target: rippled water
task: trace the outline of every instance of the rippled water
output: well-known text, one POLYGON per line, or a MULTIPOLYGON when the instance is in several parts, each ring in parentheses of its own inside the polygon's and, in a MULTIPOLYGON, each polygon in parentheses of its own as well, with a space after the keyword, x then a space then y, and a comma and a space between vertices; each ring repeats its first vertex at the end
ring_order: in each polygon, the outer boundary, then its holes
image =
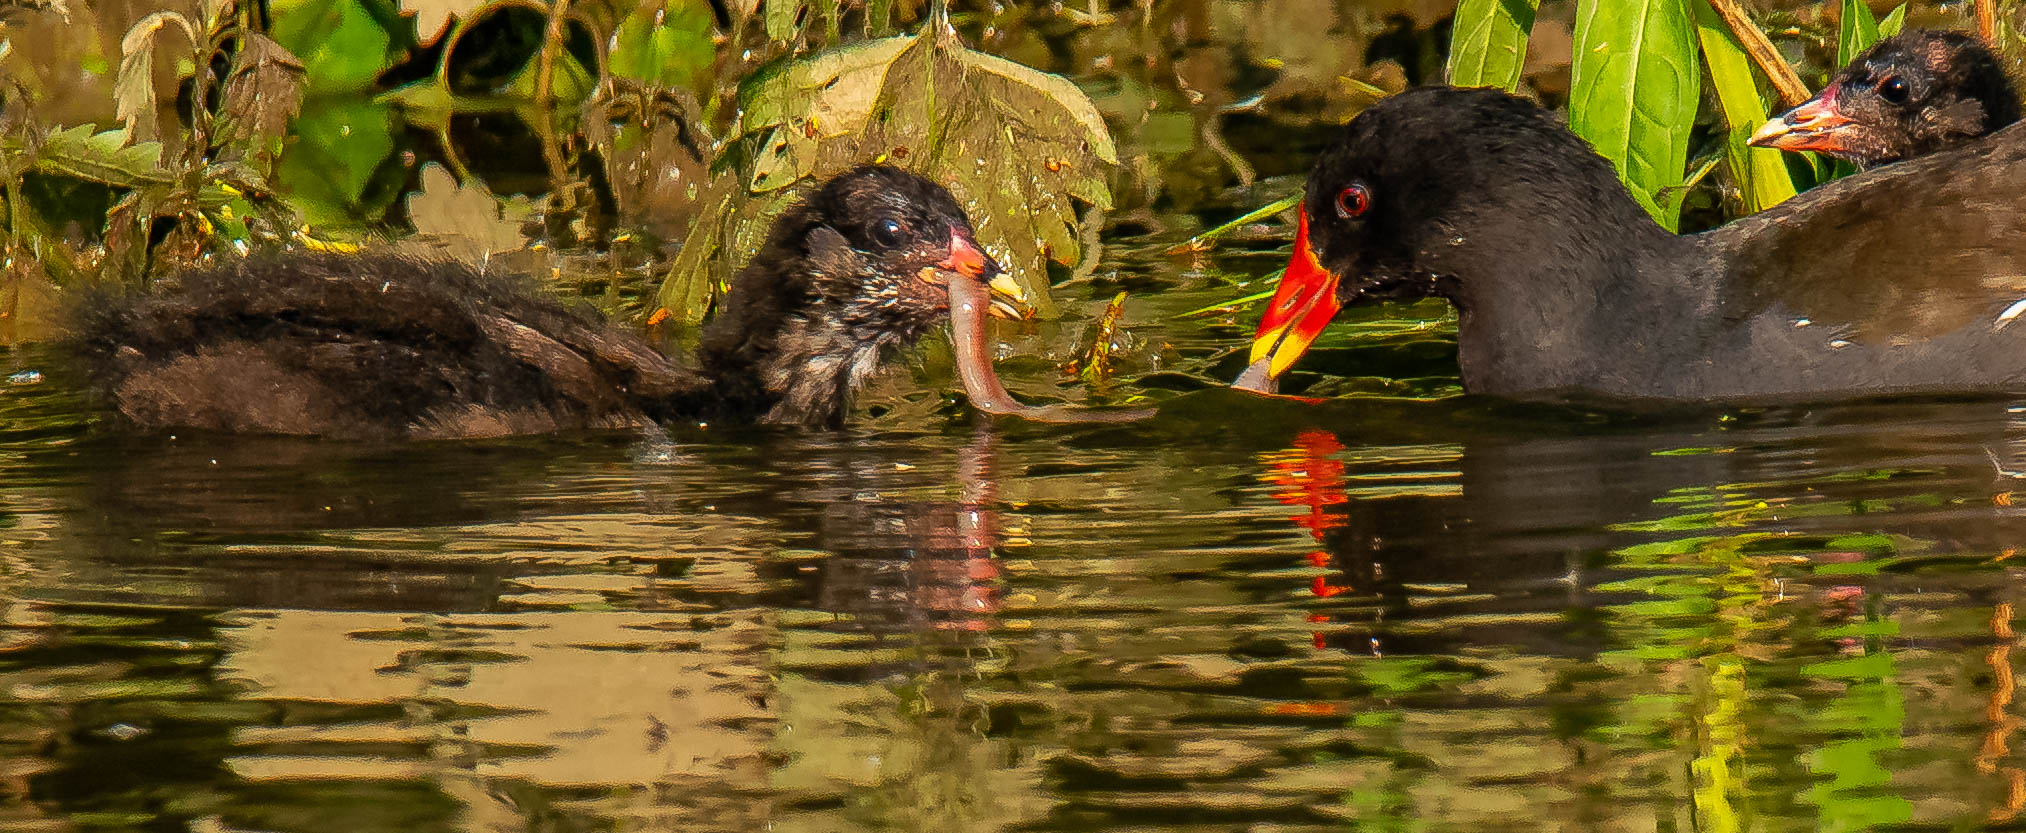
MULTIPOLYGON (((7 370, 47 368, 45 380, 0 390, 0 745, 0 822, 10 829, 276 830, 1661 830, 1951 828, 2015 821, 2026 800, 2013 672, 2021 515, 1998 468, 2026 434, 2008 402, 1897 402, 1647 415, 1446 398, 1273 402, 1207 389, 1172 396, 1152 425, 1072 428, 978 424, 937 398, 891 399, 865 427, 843 434, 703 431, 387 446, 192 437, 129 438, 96 425, 59 366, 27 350, 3 355, 7 370)), ((1346 328, 1316 367, 1389 366, 1422 393, 1442 394, 1445 337, 1376 325, 1346 328)), ((1228 361, 1229 332, 1142 316, 1139 376, 1151 389, 1176 376, 1148 356, 1205 367, 1228 361)), ((1029 361, 1016 383, 1051 386, 1047 363, 1029 361)))

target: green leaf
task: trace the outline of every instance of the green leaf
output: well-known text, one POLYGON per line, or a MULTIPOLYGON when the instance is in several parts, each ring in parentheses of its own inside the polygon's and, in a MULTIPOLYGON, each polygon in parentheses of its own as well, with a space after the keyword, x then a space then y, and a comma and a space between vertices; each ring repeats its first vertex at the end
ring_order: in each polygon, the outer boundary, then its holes
POLYGON ((391 103, 368 99, 346 98, 320 102, 305 108, 293 124, 294 143, 279 160, 276 175, 279 186, 312 226, 357 226, 383 215, 403 190, 409 171, 392 158, 395 148, 393 133, 394 116, 391 103))
POLYGON ((649 4, 641 5, 620 22, 612 37, 613 46, 607 62, 611 74, 658 86, 699 91, 707 87, 715 55, 713 36, 714 19, 708 5, 698 0, 672 0, 666 7, 649 4))
POLYGON ((1688 140, 1699 101, 1700 74, 1697 50, 1685 0, 1580 0, 1577 10, 1569 126, 1612 162, 1632 194, 1664 228, 1677 228, 1679 198, 1665 199, 1662 192, 1683 182, 1688 140))
POLYGON ((1304 192, 1298 192, 1250 211, 1238 217, 1196 235, 1184 242, 1170 247, 1165 253, 1172 254, 1208 249, 1214 241, 1236 229, 1279 214, 1293 208, 1304 199, 1304 192))
POLYGON ((867 0, 866 11, 867 34, 871 36, 884 36, 890 33, 894 27, 893 23, 895 0, 867 0))
MULTIPOLYGON (((160 163, 161 147, 159 143, 151 142, 127 145, 124 131, 117 130, 95 133, 87 125, 52 131, 43 139, 33 158, 33 168, 44 173, 63 175, 122 188, 138 188, 169 183, 171 179, 160 163)), ((7 150, 10 157, 23 151, 10 139, 7 150)))
POLYGON ((740 84, 738 99, 741 115, 741 134, 781 126, 794 126, 821 136, 835 137, 859 129, 871 113, 888 70, 902 52, 917 42, 914 36, 904 36, 874 40, 826 51, 804 60, 783 60, 762 68, 740 84))
POLYGON ((798 33, 796 19, 802 7, 802 0, 764 0, 764 26, 767 37, 772 41, 779 42, 793 39, 798 33))
POLYGON ((1117 162, 1117 152, 1098 110, 1081 90, 1065 79, 966 48, 947 28, 938 34, 879 39, 768 66, 750 77, 737 94, 742 120, 733 133, 738 138, 712 168, 725 167, 701 204, 703 209, 659 295, 661 306, 688 320, 700 316, 701 287, 723 286, 741 258, 748 257, 792 186, 832 175, 858 164, 882 160, 911 169, 949 188, 966 209, 982 244, 1025 288, 1040 314, 1049 315, 1047 260, 1068 264, 1079 260, 1080 206, 1110 208, 1106 171, 1117 162), (727 176, 739 178, 736 190, 722 183, 727 176))
POLYGON ((287 0, 272 5, 275 23, 270 35, 304 64, 309 93, 316 94, 370 89, 381 72, 390 65, 391 35, 358 0, 287 0))
POLYGON ((1781 152, 1776 149, 1750 147, 1746 142, 1754 131, 1769 115, 1767 103, 1759 91, 1750 61, 1741 45, 1729 28, 1704 0, 1693 0, 1697 32, 1728 130, 1725 141, 1726 157, 1747 211, 1753 213, 1767 209, 1795 195, 1796 191, 1781 152))
POLYGON ((1854 58, 1879 40, 1880 34, 1879 27, 1865 0, 1841 0, 1842 13, 1839 26, 1837 66, 1846 65, 1854 58))
POLYGON ((1892 38, 1901 32, 1904 26, 1909 5, 1904 3, 1892 11, 1876 26, 1879 39, 1892 38))
POLYGON ((1510 91, 1515 89, 1525 61, 1528 40, 1539 0, 1461 0, 1455 13, 1448 67, 1449 84, 1462 87, 1483 86, 1499 87, 1510 91))

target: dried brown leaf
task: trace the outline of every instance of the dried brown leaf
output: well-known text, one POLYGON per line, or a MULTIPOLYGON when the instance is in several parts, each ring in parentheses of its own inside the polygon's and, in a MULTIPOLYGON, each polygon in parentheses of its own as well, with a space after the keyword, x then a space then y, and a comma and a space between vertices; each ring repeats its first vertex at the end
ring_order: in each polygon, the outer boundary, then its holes
POLYGON ((305 67, 293 54, 272 39, 257 33, 247 33, 224 84, 221 115, 226 127, 220 133, 220 139, 239 139, 280 136, 285 132, 290 119, 299 111, 305 88, 305 67))
POLYGON ((426 247, 434 253, 473 263, 483 263, 495 255, 521 249, 526 241, 518 223, 503 217, 499 202, 480 184, 459 185, 455 176, 439 165, 429 164, 421 173, 422 191, 407 198, 408 213, 417 233, 412 240, 414 244, 426 247))
POLYGON ((474 11, 486 5, 491 0, 402 0, 399 4, 402 11, 415 14, 415 20, 418 42, 425 45, 434 44, 448 29, 452 18, 469 19, 474 11))
POLYGON ((161 31, 172 26, 181 30, 193 48, 200 41, 195 28, 188 18, 178 12, 162 11, 146 16, 129 28, 122 41, 122 59, 114 90, 116 116, 121 120, 130 141, 152 139, 158 135, 153 53, 161 31))

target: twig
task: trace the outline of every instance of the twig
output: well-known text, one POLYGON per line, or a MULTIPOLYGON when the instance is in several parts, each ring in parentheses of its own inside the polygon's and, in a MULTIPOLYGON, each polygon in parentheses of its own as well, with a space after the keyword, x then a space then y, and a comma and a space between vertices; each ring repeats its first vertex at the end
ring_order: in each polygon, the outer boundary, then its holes
POLYGON ((1228 166, 1239 181, 1240 186, 1248 187, 1252 185, 1255 179, 1255 172, 1250 164, 1230 147, 1221 134, 1221 115, 1211 112, 1207 118, 1202 119, 1199 133, 1202 144, 1209 148, 1228 166))
POLYGON ((1996 0, 1975 0, 1974 7, 1978 33, 1984 42, 1995 47, 1998 42, 1996 0))
POLYGON ((562 46, 564 35, 563 31, 571 5, 570 0, 553 0, 546 25, 542 47, 539 57, 534 102, 536 108, 545 114, 550 111, 553 99, 553 74, 562 46))
MULTIPOLYGON (((1783 109, 1797 106, 1811 95, 1794 70, 1785 60, 1766 36, 1752 21, 1739 0, 1709 0, 1712 9, 1721 17, 1763 75, 1770 81, 1781 100, 1783 109)), ((1846 2, 1860 2, 1863 0, 1846 0, 1846 2)))

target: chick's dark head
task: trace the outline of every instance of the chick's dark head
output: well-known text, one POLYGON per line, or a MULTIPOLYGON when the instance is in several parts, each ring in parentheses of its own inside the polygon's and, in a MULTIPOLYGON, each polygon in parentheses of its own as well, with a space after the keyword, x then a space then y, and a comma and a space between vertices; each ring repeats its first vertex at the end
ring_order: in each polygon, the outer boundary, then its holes
POLYGON ((1876 44, 1833 75, 1818 95, 1760 127, 1751 140, 1754 145, 1796 151, 1817 151, 1868 167, 1946 150, 1979 139, 2020 119, 2020 104, 1999 59, 1977 36, 1960 32, 1910 30, 1876 44))
POLYGON ((823 301, 834 305, 854 327, 916 329, 934 324, 949 313, 949 281, 970 280, 991 284, 1002 275, 999 265, 981 248, 964 210, 947 189, 917 175, 891 166, 867 165, 839 174, 807 198, 803 206, 812 224, 804 238, 804 254, 811 266, 811 288, 823 301))

